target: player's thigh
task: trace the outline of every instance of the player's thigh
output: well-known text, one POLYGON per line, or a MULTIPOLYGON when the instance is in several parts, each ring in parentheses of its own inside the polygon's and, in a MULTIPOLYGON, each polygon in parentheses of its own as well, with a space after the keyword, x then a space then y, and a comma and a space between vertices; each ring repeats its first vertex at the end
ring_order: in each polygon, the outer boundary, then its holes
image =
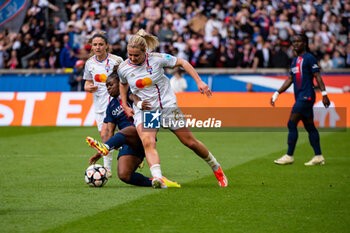
POLYGON ((142 146, 142 142, 141 142, 140 138, 136 129, 137 128, 133 126, 129 126, 125 128, 124 128, 118 132, 120 132, 124 134, 126 140, 126 144, 127 144, 131 146, 136 148, 140 146, 142 146))
POLYGON ((118 162, 118 174, 123 176, 128 175, 129 175, 136 170, 138 166, 142 161, 140 158, 134 155, 123 155, 119 157, 118 162))
POLYGON ((106 127, 106 125, 104 126, 105 123, 103 122, 106 115, 105 112, 100 112, 102 113, 95 113, 95 117, 97 125, 98 131, 101 132, 102 132, 103 127, 106 127))

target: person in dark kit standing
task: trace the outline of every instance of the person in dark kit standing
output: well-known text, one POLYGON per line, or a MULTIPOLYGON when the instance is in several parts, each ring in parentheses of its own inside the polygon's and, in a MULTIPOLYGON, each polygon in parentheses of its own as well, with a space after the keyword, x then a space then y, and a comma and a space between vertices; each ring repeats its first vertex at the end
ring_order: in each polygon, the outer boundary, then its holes
POLYGON ((320 165, 325 164, 325 160, 321 152, 319 133, 314 124, 313 113, 313 106, 315 102, 315 93, 313 79, 315 78, 323 97, 323 103, 326 108, 330 106, 330 101, 327 95, 326 89, 320 74, 320 69, 314 56, 309 52, 307 35, 302 34, 298 34, 293 37, 292 44, 294 50, 297 56, 292 61, 290 74, 287 80, 283 84, 279 90, 274 93, 271 99, 271 105, 274 106, 279 94, 283 92, 293 83, 294 87, 295 103, 292 109, 288 124, 288 128, 289 132, 288 137, 288 149, 287 154, 274 161, 277 164, 285 165, 286 164, 291 164, 295 161, 293 155, 298 136, 297 124, 301 119, 309 136, 309 141, 314 150, 315 156, 308 162, 304 163, 305 166, 320 165))

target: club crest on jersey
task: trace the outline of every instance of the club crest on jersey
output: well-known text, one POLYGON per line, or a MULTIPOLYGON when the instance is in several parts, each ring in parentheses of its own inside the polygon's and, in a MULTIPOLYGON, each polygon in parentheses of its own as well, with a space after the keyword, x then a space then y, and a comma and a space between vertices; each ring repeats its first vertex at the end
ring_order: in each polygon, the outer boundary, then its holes
POLYGON ((105 67, 106 72, 108 73, 109 72, 111 68, 109 64, 106 64, 105 67))
POLYGON ((293 67, 291 70, 293 74, 300 73, 299 67, 293 67))
POLYGON ((153 70, 151 66, 147 66, 146 68, 147 72, 149 72, 151 75, 153 70))

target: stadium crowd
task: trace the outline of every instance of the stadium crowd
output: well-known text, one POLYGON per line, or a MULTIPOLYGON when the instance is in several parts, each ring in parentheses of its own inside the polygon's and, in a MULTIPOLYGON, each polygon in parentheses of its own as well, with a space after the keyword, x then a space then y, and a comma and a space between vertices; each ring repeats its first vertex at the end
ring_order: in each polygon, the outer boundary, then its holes
POLYGON ((86 60, 89 56, 90 46, 87 42, 94 31, 106 31, 112 52, 126 59, 126 46, 128 38, 142 28, 158 37, 160 41, 159 51, 172 54, 187 60, 195 67, 210 67, 255 68, 266 67, 287 68, 293 55, 290 40, 291 36, 297 33, 305 33, 309 39, 310 50, 318 59, 323 70, 350 67, 350 0, 274 0, 270 1, 264 0, 195 1, 175 0, 83 0, 64 0, 65 9, 59 9, 54 1, 33 0, 27 12, 26 17, 19 33, 15 33, 6 31, 0 32, 0 68, 65 68, 74 67, 77 60, 86 60), (49 13, 49 21, 45 16, 45 10, 49 13))

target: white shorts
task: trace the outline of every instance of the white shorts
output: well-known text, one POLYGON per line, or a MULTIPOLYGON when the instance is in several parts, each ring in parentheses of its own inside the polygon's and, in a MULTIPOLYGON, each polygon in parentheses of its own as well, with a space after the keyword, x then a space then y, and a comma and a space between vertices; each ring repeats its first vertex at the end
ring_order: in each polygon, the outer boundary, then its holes
MULTIPOLYGON (((173 130, 171 131, 176 130, 185 127, 184 124, 178 123, 181 122, 185 122, 185 118, 182 112, 179 107, 175 104, 174 103, 173 107, 168 107, 161 110, 159 109, 161 113, 160 118, 160 126, 163 128, 173 130)), ((134 118, 134 123, 136 127, 144 122, 144 112, 148 112, 147 111, 143 111, 135 107, 134 110, 135 114, 133 118, 134 118)))
POLYGON ((104 119, 106 115, 106 112, 102 112, 96 113, 95 111, 95 117, 98 129, 98 131, 101 131, 104 119))

